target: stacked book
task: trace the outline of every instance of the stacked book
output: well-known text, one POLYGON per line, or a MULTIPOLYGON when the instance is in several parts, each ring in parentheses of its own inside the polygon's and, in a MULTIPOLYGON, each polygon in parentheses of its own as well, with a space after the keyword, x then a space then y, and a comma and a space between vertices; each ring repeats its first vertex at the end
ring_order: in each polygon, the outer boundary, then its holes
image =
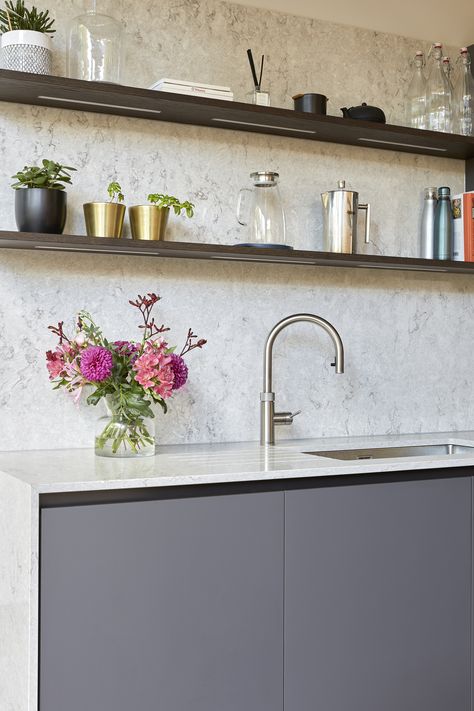
POLYGON ((149 87, 152 90, 163 91, 173 93, 183 94, 230 101, 233 101, 233 93, 229 87, 218 86, 201 83, 189 82, 164 78, 149 87))
POLYGON ((472 191, 453 196, 452 202, 454 222, 454 240, 453 255, 454 260, 461 261, 474 262, 474 191, 472 191))

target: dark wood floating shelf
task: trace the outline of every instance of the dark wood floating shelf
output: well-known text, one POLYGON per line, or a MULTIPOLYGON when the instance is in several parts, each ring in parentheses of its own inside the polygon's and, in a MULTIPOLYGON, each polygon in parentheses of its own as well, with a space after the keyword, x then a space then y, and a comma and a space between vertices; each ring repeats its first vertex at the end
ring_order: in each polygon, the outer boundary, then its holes
POLYGON ((132 87, 91 82, 5 70, 0 70, 0 101, 78 110, 188 124, 253 132, 358 146, 468 160, 474 158, 474 138, 415 129, 399 126, 378 124, 335 117, 298 113, 292 110, 167 93, 132 87))
POLYGON ((2 231, 0 235, 0 248, 47 251, 96 253, 153 257, 248 262, 254 262, 272 264, 364 268, 470 274, 474 274, 474 263, 464 262, 430 260, 414 258, 368 255, 342 254, 297 250, 262 249, 249 247, 166 241, 152 242, 123 239, 94 238, 74 235, 58 235, 12 232, 2 231))

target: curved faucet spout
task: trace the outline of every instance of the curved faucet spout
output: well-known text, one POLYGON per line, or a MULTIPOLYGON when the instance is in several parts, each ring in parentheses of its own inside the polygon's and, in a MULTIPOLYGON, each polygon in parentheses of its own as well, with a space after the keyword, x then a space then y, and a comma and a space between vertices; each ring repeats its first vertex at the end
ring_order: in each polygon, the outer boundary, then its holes
POLYGON ((265 345, 264 356, 264 376, 263 391, 260 396, 261 402, 261 444, 274 444, 275 438, 274 430, 275 424, 292 424, 294 413, 276 413, 274 405, 275 399, 272 382, 273 378, 273 346, 276 338, 281 331, 291 324, 301 322, 310 322, 322 328, 332 339, 335 349, 335 364, 336 373, 340 374, 344 372, 344 350, 342 341, 337 331, 332 324, 317 315, 303 313, 289 316, 277 323, 270 332, 265 345))

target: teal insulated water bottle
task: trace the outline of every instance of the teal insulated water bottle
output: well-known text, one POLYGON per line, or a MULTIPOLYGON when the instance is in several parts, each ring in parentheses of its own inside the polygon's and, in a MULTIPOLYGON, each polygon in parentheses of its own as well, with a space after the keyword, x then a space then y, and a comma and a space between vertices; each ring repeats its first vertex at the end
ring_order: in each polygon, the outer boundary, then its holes
POLYGON ((453 215, 449 187, 440 187, 438 191, 438 201, 436 207, 434 223, 434 228, 433 253, 434 259, 444 260, 448 260, 452 259, 453 242, 453 215))

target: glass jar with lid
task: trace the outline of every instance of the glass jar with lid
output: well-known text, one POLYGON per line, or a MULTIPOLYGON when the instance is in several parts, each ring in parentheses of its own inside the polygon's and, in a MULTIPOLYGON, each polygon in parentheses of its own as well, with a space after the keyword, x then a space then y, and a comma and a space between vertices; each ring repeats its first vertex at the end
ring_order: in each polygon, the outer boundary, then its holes
POLYGON ((242 188, 239 193, 237 209, 237 219, 240 225, 248 227, 248 238, 242 245, 247 246, 286 249, 291 249, 286 240, 286 228, 284 211, 278 186, 279 174, 273 171, 257 171, 249 175, 253 183, 253 188, 242 188))

